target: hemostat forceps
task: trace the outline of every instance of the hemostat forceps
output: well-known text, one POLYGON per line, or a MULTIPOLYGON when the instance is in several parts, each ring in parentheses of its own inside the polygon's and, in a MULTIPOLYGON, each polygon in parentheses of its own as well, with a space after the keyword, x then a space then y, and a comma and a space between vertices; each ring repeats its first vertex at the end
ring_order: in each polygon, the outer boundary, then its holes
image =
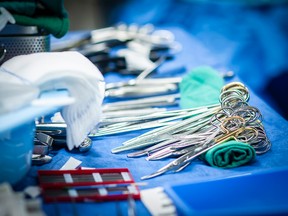
POLYGON ((177 172, 182 170, 191 163, 192 160, 211 149, 217 145, 229 140, 233 139, 241 141, 243 139, 251 141, 257 139, 258 134, 257 130, 251 127, 245 127, 245 120, 241 117, 237 116, 233 116, 224 119, 221 124, 219 128, 220 132, 216 137, 211 140, 207 140, 203 147, 198 148, 181 156, 175 160, 171 162, 154 173, 141 178, 142 180, 152 178, 158 176, 167 172, 172 171, 177 172))

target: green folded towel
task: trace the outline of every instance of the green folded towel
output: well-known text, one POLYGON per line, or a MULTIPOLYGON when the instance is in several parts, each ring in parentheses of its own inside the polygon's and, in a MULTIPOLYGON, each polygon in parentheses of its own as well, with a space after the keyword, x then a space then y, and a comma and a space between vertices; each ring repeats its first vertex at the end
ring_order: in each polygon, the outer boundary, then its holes
POLYGON ((208 66, 204 66, 193 69, 190 73, 184 76, 180 84, 180 105, 183 109, 196 107, 214 104, 219 103, 219 97, 221 89, 224 84, 224 80, 222 76, 218 72, 212 68, 208 66))
POLYGON ((256 156, 255 149, 250 145, 249 144, 236 141, 232 140, 234 141, 230 141, 223 143, 222 143, 216 146, 210 150, 205 154, 201 156, 201 159, 205 160, 208 164, 214 167, 227 168, 231 168, 238 167, 247 163, 253 160, 256 156))
POLYGON ((47 30, 45 31, 52 34, 56 37, 59 38, 63 36, 68 32, 69 26, 69 21, 68 14, 64 7, 64 0, 21 0, 23 1, 15 0, 0 0, 0 7, 3 7, 11 13, 16 21, 16 24, 20 25, 31 26, 35 26, 47 30))

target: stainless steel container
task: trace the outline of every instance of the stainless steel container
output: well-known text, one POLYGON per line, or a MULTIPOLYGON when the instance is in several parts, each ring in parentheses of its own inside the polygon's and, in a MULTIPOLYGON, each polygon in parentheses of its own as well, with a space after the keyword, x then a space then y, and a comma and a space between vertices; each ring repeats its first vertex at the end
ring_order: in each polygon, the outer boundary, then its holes
POLYGON ((34 53, 50 51, 50 35, 46 34, 42 31, 40 31, 37 27, 33 26, 7 25, 0 33, 0 64, 15 56, 34 53))

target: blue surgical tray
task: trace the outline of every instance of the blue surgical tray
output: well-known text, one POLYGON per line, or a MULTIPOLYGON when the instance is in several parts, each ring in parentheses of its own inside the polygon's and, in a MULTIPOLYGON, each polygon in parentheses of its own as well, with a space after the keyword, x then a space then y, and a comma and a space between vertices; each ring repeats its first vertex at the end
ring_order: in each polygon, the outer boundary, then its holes
POLYGON ((180 215, 207 215, 211 216, 216 215, 258 215, 288 215, 288 168, 283 170, 283 169, 271 170, 267 170, 255 173, 251 173, 241 176, 207 181, 167 186, 165 188, 166 193, 172 198, 180 215))

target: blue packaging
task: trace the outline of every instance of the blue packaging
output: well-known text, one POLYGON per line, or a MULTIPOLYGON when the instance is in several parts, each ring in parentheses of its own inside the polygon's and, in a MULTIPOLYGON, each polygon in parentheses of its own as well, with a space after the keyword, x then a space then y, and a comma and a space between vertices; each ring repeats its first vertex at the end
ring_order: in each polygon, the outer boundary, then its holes
POLYGON ((29 170, 31 166, 33 146, 35 126, 34 120, 33 122, 23 124, 19 126, 4 132, 0 133, 0 149, 1 147, 0 154, 0 183, 5 182, 12 184, 16 184, 26 175, 29 170))
POLYGON ((174 202, 180 215, 212 216, 217 215, 222 216, 239 215, 288 215, 288 189, 287 185, 288 179, 288 168, 280 168, 282 169, 267 170, 255 173, 247 173, 246 175, 222 179, 167 186, 165 191, 171 198, 174 202))

